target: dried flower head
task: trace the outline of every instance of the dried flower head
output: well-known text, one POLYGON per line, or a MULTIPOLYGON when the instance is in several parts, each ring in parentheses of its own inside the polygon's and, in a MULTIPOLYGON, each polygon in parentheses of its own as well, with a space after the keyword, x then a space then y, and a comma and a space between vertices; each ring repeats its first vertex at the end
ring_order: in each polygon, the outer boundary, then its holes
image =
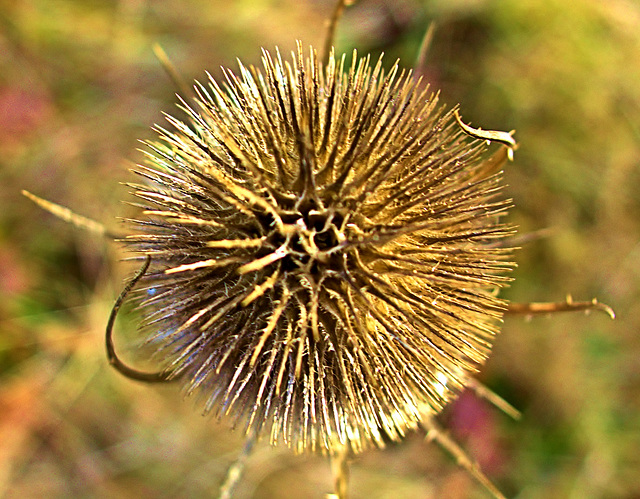
POLYGON ((227 70, 223 87, 210 77, 208 85, 197 84, 194 104, 181 103, 189 121, 167 118, 175 130, 159 129, 161 141, 148 144, 147 162, 136 171, 148 181, 135 187, 142 211, 125 243, 131 250, 150 257, 152 263, 140 289, 143 326, 168 378, 180 378, 190 393, 198 392, 208 413, 234 416, 254 435, 269 433, 272 443, 282 441, 296 450, 355 451, 401 437, 426 414, 436 414, 456 395, 488 357, 505 305, 494 292, 507 282, 508 252, 499 243, 511 230, 500 221, 509 203, 500 197, 501 177, 491 172, 496 158, 483 158, 485 140, 470 139, 429 90, 396 65, 386 74, 380 59, 374 66, 354 53, 351 65, 331 54, 325 67, 311 48, 307 57, 300 45, 289 63, 264 51, 262 69, 240 66, 239 76, 227 70))

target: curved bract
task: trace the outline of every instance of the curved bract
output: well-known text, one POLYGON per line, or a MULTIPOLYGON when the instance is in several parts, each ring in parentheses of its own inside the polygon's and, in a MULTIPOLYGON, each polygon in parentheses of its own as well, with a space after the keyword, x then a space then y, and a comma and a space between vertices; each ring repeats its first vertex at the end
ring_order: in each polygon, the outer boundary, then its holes
POLYGON ((508 282, 509 251, 500 243, 513 230, 499 221, 509 205, 500 195, 501 177, 488 169, 483 140, 469 138, 426 86, 395 66, 386 74, 381 61, 331 56, 323 68, 311 48, 307 55, 300 45, 289 63, 265 51, 262 69, 241 67, 238 76, 227 70, 225 83, 197 84, 194 104, 183 103, 188 121, 168 117, 174 131, 159 129, 161 141, 148 144, 147 163, 137 169, 147 182, 134 186, 142 202, 134 233, 124 240, 131 250, 151 257, 152 264, 139 289, 144 330, 164 369, 201 397, 206 412, 232 416, 256 434, 269 434, 273 443, 282 441, 296 450, 334 451, 345 446, 355 452, 400 437, 426 414, 437 414, 465 385, 467 380, 487 358, 506 304, 496 297, 496 289, 508 282))

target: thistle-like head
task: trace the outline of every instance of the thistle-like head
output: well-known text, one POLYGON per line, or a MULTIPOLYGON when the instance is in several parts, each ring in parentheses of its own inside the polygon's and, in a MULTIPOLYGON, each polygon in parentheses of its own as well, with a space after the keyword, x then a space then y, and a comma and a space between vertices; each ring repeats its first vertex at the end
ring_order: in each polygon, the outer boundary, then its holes
POLYGON ((164 367, 202 398, 205 409, 219 415, 232 414, 253 433, 269 433, 273 442, 283 441, 294 448, 332 451, 343 445, 354 451, 400 437, 426 413, 438 413, 488 357, 505 306, 494 291, 507 282, 509 252, 499 243, 512 230, 500 221, 509 204, 500 196, 501 180, 484 157, 484 141, 470 139, 428 89, 396 66, 386 74, 381 63, 353 57, 351 66, 333 57, 322 67, 312 49, 307 57, 300 46, 289 63, 264 51, 262 69, 240 67, 238 76, 227 70, 223 87, 211 78, 206 86, 198 84, 195 104, 182 103, 189 121, 168 117, 174 131, 160 130, 161 142, 148 144, 147 162, 137 170, 148 182, 134 187, 142 202, 134 233, 125 240, 132 250, 150 256, 153 264, 144 281, 143 326, 164 367))

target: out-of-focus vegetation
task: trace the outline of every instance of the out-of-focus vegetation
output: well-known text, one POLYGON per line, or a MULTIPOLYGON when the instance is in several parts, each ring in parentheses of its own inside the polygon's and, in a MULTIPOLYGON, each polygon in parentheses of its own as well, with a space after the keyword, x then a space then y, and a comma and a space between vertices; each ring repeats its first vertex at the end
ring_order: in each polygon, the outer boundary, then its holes
MULTIPOLYGON (((137 139, 152 138, 151 124, 162 121, 161 111, 174 112, 174 87, 153 55, 152 45, 159 42, 186 80, 203 79, 205 69, 219 75, 218 67, 259 62, 261 46, 289 51, 297 38, 319 47, 332 1, 285 0, 0 0, 0 497, 211 497, 240 449, 244 436, 202 416, 172 388, 142 386, 121 377, 107 366, 102 339, 108 312, 125 276, 131 272, 118 245, 78 231, 48 215, 19 195, 24 188, 119 229, 115 216, 127 216, 128 160, 140 161, 137 139)), ((508 317, 481 379, 523 411, 522 421, 514 422, 467 393, 441 417, 510 498, 631 498, 640 496, 640 36, 640 5, 632 0, 493 0, 362 0, 346 14, 338 33, 338 50, 384 53, 389 64, 397 57, 410 68, 429 21, 438 25, 424 74, 448 104, 460 103, 464 120, 487 129, 515 129, 521 146, 507 170, 508 193, 514 200, 512 219, 524 233, 549 228, 546 237, 527 243, 517 254, 515 281, 506 294, 515 301, 536 301, 597 298, 615 307, 619 319, 611 321, 603 314, 568 314, 532 319, 508 317)), ((401 444, 366 454, 354 463, 350 487, 354 498, 485 498, 484 492, 435 447, 414 434, 401 444)), ((332 487, 326 460, 261 445, 251 458, 236 497, 320 497, 332 487)), ((119 324, 118 344, 135 343, 133 315, 119 324)))

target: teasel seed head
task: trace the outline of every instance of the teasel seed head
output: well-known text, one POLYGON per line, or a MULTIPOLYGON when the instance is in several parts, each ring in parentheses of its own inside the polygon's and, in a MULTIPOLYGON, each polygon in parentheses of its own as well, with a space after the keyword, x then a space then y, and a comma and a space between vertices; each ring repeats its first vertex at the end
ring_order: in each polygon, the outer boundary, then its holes
POLYGON ((488 172, 484 140, 470 139, 427 87, 395 65, 386 73, 380 59, 374 64, 354 52, 351 65, 332 54, 324 67, 311 48, 307 56, 300 45, 289 62, 264 50, 261 69, 241 66, 238 75, 226 70, 223 86, 210 77, 207 85, 197 84, 194 103, 181 102, 188 121, 167 117, 174 130, 159 129, 160 141, 147 143, 147 161, 136 170, 146 183, 134 186, 142 212, 133 222, 136 231, 123 241, 132 251, 151 257, 151 268, 138 288, 143 319, 141 327, 167 375, 182 381, 188 394, 197 393, 206 411, 218 416, 229 415, 255 435, 269 434, 273 444, 283 442, 294 449, 330 452, 346 448, 354 452, 400 438, 426 414, 437 414, 462 388, 488 357, 506 305, 495 292, 508 282, 509 254, 501 240, 513 230, 501 221, 510 203, 501 197, 501 176, 488 172))

